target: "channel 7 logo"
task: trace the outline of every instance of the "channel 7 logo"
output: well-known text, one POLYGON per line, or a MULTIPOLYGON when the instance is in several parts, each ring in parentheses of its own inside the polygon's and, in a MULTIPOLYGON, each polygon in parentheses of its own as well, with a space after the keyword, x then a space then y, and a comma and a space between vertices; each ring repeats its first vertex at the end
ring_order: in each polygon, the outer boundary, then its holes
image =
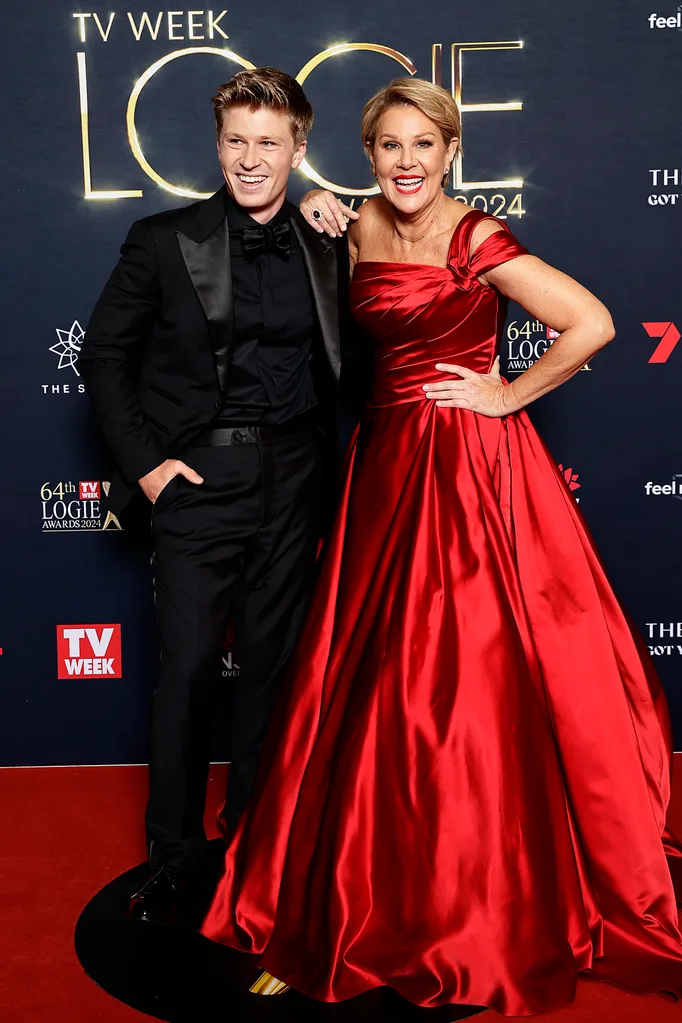
POLYGON ((650 338, 660 338, 660 341, 649 359, 649 363, 666 363, 680 339, 680 333, 675 324, 669 321, 654 321, 652 322, 643 322, 642 325, 650 338))

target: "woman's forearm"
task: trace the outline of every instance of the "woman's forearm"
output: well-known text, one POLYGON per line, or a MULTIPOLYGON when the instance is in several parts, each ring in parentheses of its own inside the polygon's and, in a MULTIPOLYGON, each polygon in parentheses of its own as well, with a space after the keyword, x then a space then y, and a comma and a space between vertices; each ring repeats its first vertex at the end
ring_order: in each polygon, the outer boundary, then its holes
POLYGON ((613 338, 615 332, 610 317, 605 317, 603 323, 577 326, 567 328, 535 363, 512 381, 505 389, 505 401, 509 406, 508 412, 515 411, 526 406, 564 383, 574 375, 602 348, 613 338))

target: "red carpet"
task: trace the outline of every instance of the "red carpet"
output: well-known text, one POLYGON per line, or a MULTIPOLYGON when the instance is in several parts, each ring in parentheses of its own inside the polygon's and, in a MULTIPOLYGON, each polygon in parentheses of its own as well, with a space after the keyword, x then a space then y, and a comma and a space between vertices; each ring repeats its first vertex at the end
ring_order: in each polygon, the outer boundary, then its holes
MULTIPOLYGON (((0 947, 3 951, 0 972, 0 1020, 4 1023, 130 1023, 151 1019, 119 1003, 95 986, 84 974, 73 951, 74 923, 88 899, 110 880, 145 858, 142 820, 146 791, 146 769, 141 767, 81 767, 0 770, 0 801, 4 823, 0 867, 0 947)), ((654 997, 636 997, 605 985, 581 982, 575 1004, 540 1017, 549 1023, 682 1023, 682 1006, 654 997)), ((212 768, 206 825, 212 838, 216 835, 213 819, 224 789, 225 767, 212 768)), ((678 755, 670 819, 673 829, 682 834, 682 755, 678 755)), ((493 1012, 477 1018, 491 1020, 499 1017, 493 1012)))

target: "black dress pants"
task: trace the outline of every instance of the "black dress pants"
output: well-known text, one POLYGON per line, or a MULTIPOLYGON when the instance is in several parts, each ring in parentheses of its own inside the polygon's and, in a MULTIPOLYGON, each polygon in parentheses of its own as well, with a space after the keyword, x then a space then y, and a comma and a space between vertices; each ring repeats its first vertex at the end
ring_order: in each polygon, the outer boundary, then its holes
POLYGON ((160 676, 152 707, 149 798, 146 825, 152 870, 163 864, 190 870, 202 856, 206 842, 203 820, 209 763, 210 722, 216 688, 221 680, 221 657, 229 618, 235 618, 236 658, 241 670, 233 684, 230 744, 231 762, 224 815, 228 828, 233 829, 250 795, 262 743, 282 676, 304 616, 314 580, 323 467, 314 432, 305 427, 299 432, 255 442, 256 430, 244 428, 238 432, 242 443, 225 446, 192 446, 179 456, 205 479, 197 486, 176 475, 161 493, 152 511, 155 601, 161 644, 160 676))

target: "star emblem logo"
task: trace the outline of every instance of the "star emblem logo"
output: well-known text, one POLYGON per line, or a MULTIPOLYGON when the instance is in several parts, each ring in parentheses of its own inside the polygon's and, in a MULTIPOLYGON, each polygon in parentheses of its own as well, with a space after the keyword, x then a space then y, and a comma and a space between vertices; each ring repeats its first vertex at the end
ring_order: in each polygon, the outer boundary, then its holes
POLYGON ((59 357, 58 370, 72 368, 76 375, 80 376, 76 366, 85 332, 77 320, 75 320, 68 331, 57 328, 58 343, 50 347, 50 351, 59 357))
POLYGON ((582 485, 578 482, 579 476, 578 474, 574 472, 572 468, 568 468, 564 469, 563 465, 559 463, 558 467, 570 489, 572 491, 580 489, 582 485))

